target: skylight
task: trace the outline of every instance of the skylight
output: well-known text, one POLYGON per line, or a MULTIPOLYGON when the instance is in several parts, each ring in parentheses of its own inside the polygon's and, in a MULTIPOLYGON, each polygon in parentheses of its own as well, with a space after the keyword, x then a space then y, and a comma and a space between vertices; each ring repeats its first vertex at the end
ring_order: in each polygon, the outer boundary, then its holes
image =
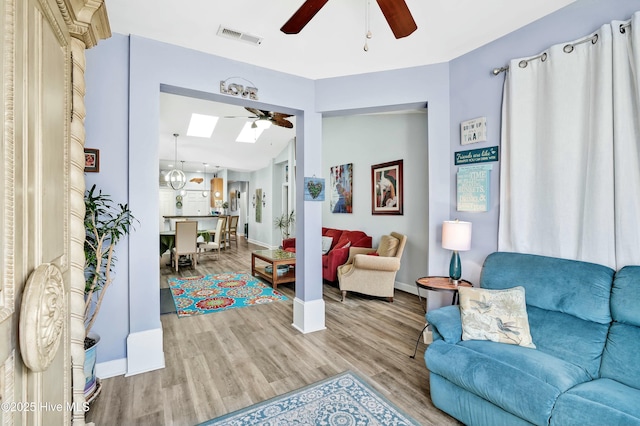
POLYGON ((256 126, 257 127, 252 127, 253 122, 246 122, 243 128, 237 138, 235 142, 255 143, 261 134, 263 132, 264 128, 256 126))
POLYGON ((216 125, 219 118, 214 116, 192 113, 191 118, 187 132, 187 136, 210 138, 216 125))

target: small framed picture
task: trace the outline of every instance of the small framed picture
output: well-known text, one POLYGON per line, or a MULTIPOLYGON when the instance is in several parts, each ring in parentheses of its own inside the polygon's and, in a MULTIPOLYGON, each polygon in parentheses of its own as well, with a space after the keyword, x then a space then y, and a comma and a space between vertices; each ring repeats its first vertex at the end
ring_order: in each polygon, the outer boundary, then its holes
POLYGON ((372 190, 372 215, 403 215, 403 160, 399 160, 391 162, 374 165, 371 168, 372 190))
POLYGON ((84 172, 99 172, 99 149, 86 148, 84 149, 85 159, 85 165, 84 172))

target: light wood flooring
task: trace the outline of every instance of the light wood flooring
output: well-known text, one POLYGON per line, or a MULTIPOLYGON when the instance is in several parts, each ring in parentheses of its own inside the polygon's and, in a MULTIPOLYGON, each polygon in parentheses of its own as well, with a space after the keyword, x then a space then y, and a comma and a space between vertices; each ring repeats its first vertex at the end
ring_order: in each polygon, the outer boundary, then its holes
MULTIPOLYGON (((416 359, 411 359, 416 340, 424 324, 424 313, 417 296, 396 290, 394 302, 350 293, 344 303, 340 303, 340 293, 336 286, 325 283, 323 289, 326 308, 326 330, 304 334, 291 327, 294 284, 287 284, 277 287, 290 299, 286 301, 179 319, 175 314, 162 314, 166 368, 129 377, 120 376, 103 380, 101 393, 87 414, 87 421, 98 425, 193 425, 294 390, 347 370, 355 372, 398 407, 424 425, 456 425, 460 423, 433 406, 429 397, 428 373, 423 358, 425 346, 421 341, 416 359)), ((197 267, 180 269, 178 276, 191 276, 224 272, 250 272, 250 251, 262 248, 248 243, 240 237, 239 245, 223 252, 220 259, 201 257, 197 267)), ((161 287, 167 287, 167 277, 176 276, 164 257, 161 262, 161 287)))

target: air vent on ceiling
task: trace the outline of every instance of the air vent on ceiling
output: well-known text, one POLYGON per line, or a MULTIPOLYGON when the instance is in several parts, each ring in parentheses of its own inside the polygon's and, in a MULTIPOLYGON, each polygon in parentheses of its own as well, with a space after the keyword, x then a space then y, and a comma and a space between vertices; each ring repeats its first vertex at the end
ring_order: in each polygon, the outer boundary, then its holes
POLYGON ((219 36, 232 39, 246 42, 255 45, 261 45, 263 38, 255 35, 250 34, 236 30, 220 25, 217 34, 219 36))

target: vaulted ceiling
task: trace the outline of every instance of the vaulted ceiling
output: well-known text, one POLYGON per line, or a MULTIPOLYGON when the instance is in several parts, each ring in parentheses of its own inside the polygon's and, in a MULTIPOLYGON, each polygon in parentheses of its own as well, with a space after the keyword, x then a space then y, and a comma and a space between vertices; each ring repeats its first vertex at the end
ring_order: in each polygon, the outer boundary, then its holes
MULTIPOLYGON (((286 35, 279 29, 305 1, 301 0, 276 0, 268 1, 246 0, 223 1, 219 0, 105 0, 112 32, 128 35, 132 34, 311 79, 319 79, 446 62, 494 40, 569 4, 575 0, 548 0, 526 1, 500 0, 405 0, 419 28, 414 33, 402 39, 395 39, 375 0, 330 0, 298 35, 286 35), (216 35, 221 27, 261 38, 260 45, 216 35), (372 39, 366 39, 367 28, 372 32, 372 39), (363 49, 366 40, 369 51, 363 49)), ((253 147, 227 141, 225 155, 220 150, 216 158, 204 158, 195 151, 182 153, 191 159, 240 170, 256 170, 260 162, 239 167, 230 159, 247 158, 247 149, 256 149, 255 158, 269 157, 295 135, 294 131, 271 127, 253 147)), ((162 136, 160 156, 168 160, 173 158, 173 133, 183 131, 188 123, 181 124, 175 121, 160 123, 162 136)), ((178 96, 167 96, 162 101, 162 108, 171 112, 171 117, 182 117, 175 108, 194 109, 203 107, 202 101, 192 104, 178 96)), ((243 108, 211 104, 210 110, 220 107, 219 115, 249 115, 243 108)), ((218 131, 233 127, 233 119, 225 119, 218 131)), ((235 128, 219 139, 236 140, 235 128)), ((191 140, 193 146, 204 141, 191 140)), ((163 121, 170 115, 160 114, 163 121)))

